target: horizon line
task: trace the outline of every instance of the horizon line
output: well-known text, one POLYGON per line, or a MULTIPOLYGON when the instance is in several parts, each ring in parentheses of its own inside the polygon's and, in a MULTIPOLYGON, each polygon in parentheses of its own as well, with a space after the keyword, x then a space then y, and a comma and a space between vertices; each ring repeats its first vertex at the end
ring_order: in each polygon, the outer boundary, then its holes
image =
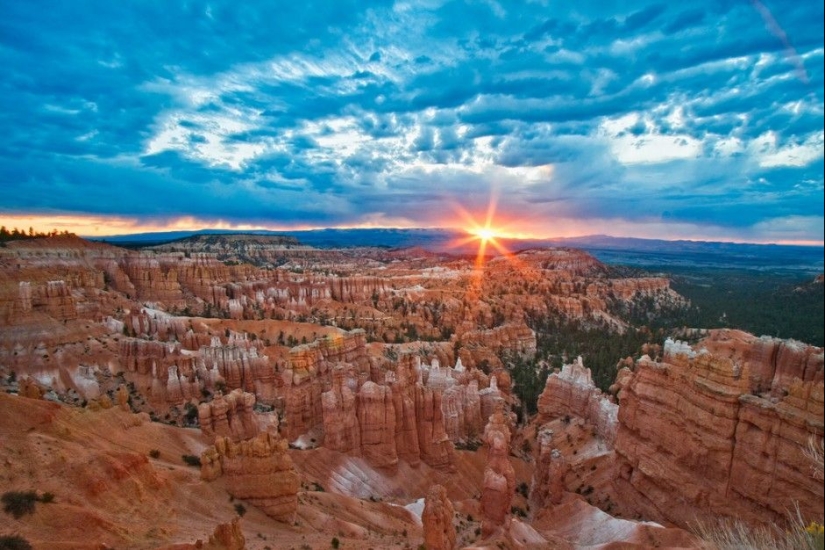
MULTIPOLYGON (((147 235, 160 235, 172 233, 189 233, 193 234, 214 231, 226 235, 252 235, 256 232, 282 233, 286 235, 291 232, 307 232, 333 230, 348 231, 388 230, 405 231, 425 230, 442 231, 453 231, 468 234, 473 234, 468 229, 445 226, 408 226, 344 225, 342 226, 298 226, 294 228, 273 229, 269 227, 253 227, 235 228, 213 227, 201 227, 197 229, 169 229, 153 231, 139 231, 105 235, 75 235, 83 239, 99 241, 112 238, 147 235)), ((620 236, 603 233, 591 233, 571 236, 500 235, 496 238, 500 240, 527 241, 566 241, 578 239, 603 237, 617 240, 628 239, 646 241, 657 241, 675 243, 681 242, 690 243, 711 243, 768 246, 796 246, 825 248, 825 241, 807 241, 793 240, 771 241, 695 238, 678 238, 674 239, 643 237, 622 235, 620 236)))

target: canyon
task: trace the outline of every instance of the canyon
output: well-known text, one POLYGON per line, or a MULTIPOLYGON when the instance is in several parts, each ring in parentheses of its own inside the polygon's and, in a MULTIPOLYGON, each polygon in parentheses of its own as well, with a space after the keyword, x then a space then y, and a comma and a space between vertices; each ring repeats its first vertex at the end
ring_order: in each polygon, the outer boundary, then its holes
POLYGON ((7 524, 38 548, 257 548, 327 548, 334 537, 342 547, 512 548, 701 547, 692 523, 731 519, 751 525, 787 525, 789 510, 797 509, 805 521, 822 521, 823 489, 804 450, 823 441, 823 350, 810 345, 728 329, 697 330, 689 343, 671 338, 648 342, 634 357, 616 357, 612 386, 597 388, 586 357, 542 355, 544 334, 532 321, 541 318, 621 335, 635 330, 639 311, 652 319, 688 305, 662 276, 624 276, 579 249, 533 249, 485 260, 414 249, 318 249, 282 237, 202 236, 135 251, 67 236, 9 242, 0 251, 0 457, 7 467, 0 480, 3 491, 48 490, 55 501, 7 524), (546 374, 531 410, 526 401, 523 365, 546 374))

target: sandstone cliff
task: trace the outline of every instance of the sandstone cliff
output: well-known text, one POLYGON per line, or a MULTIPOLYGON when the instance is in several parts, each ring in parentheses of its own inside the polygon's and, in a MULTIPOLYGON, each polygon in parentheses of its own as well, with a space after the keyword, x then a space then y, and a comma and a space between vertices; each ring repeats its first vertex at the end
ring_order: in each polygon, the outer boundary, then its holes
POLYGON ((428 550, 453 550, 456 546, 456 531, 453 523, 454 509, 443 486, 434 484, 426 495, 422 519, 424 535, 424 544, 428 550))
POLYGON ((226 478, 227 488, 233 497, 246 500, 258 507, 272 518, 283 521, 292 521, 298 506, 297 492, 300 484, 300 478, 288 454, 286 441, 269 433, 262 433, 253 439, 235 443, 227 438, 217 437, 214 446, 207 448, 201 455, 201 478, 209 482, 220 477, 226 478))
POLYGON ((537 434, 536 441, 537 447, 535 468, 532 480, 530 497, 540 508, 560 504, 564 497, 566 491, 565 482, 565 476, 570 468, 565 458, 557 448, 553 441, 554 434, 552 430, 542 427, 537 434))
POLYGON ((253 407, 255 403, 255 398, 254 394, 244 392, 237 388, 225 396, 219 394, 210 402, 201 403, 198 407, 198 415, 201 431, 209 438, 224 437, 234 442, 250 439, 258 435, 258 426, 254 417, 253 407))
POLYGON ((487 465, 484 471, 481 500, 482 524, 482 536, 489 536, 504 525, 509 516, 515 488, 515 471, 509 460, 509 451, 511 434, 502 410, 499 408, 490 418, 484 433, 484 442, 487 447, 488 456, 487 465))
POLYGON ((804 519, 822 518, 823 486, 811 479, 810 463, 802 453, 809 439, 823 440, 823 412, 822 349, 795 343, 759 338, 736 331, 719 330, 695 346, 667 340, 662 361, 656 363, 645 357, 638 361, 633 377, 620 393, 619 426, 615 448, 620 472, 614 486, 622 499, 647 518, 686 526, 697 518, 711 520, 723 516, 760 524, 783 522, 797 503, 804 519), (760 395, 751 392, 762 389, 768 392, 760 395), (765 354, 766 349, 778 350, 775 354, 765 354))
POLYGON ((539 424, 570 415, 579 417, 594 426, 599 436, 612 448, 615 441, 618 427, 618 406, 600 391, 593 382, 590 369, 585 368, 580 357, 574 363, 563 366, 561 372, 551 374, 547 379, 545 387, 538 400, 539 424))
POLYGON ((391 388, 368 381, 360 389, 357 396, 357 412, 361 438, 361 449, 364 456, 373 464, 380 467, 396 466, 398 459, 395 441, 395 412, 393 404, 391 388))

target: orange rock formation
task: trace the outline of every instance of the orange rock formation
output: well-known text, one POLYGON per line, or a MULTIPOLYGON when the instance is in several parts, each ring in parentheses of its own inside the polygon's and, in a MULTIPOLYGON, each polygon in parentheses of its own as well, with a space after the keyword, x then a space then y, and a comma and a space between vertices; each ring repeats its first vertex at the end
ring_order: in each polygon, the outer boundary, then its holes
POLYGON ((488 459, 484 474, 481 499, 482 523, 482 536, 489 536, 504 525, 509 516, 515 488, 515 472, 508 458, 511 434, 502 410, 499 408, 490 418, 484 433, 484 442, 488 450, 488 459))
POLYGON ((300 484, 300 479, 288 454, 286 441, 269 433, 263 433, 252 439, 236 443, 227 438, 217 437, 214 446, 207 448, 201 455, 201 477, 208 482, 225 476, 228 489, 233 497, 247 500, 259 508, 272 518, 283 521, 292 521, 298 506, 297 492, 300 484))
POLYGON ((456 531, 453 523, 454 509, 443 486, 435 485, 430 488, 427 494, 422 515, 422 521, 424 533, 424 544, 428 550, 454 550, 456 546, 456 531))
POLYGON ((810 463, 803 453, 809 439, 823 440, 823 349, 770 338, 759 338, 737 331, 719 330, 692 348, 678 341, 666 341, 662 363, 643 358, 638 362, 632 378, 620 394, 619 425, 615 448, 620 471, 614 487, 622 499, 646 517, 685 526, 697 519, 711 520, 723 515, 755 524, 785 522, 788 512, 798 505, 804 519, 822 518, 823 485, 811 479, 810 463))

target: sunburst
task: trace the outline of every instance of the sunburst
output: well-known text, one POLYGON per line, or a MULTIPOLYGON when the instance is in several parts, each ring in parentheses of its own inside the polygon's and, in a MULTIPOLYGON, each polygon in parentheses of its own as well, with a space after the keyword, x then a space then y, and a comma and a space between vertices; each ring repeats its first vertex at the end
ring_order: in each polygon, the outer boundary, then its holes
POLYGON ((479 270, 483 268, 486 257, 488 245, 506 257, 513 255, 499 240, 505 237, 506 233, 505 227, 495 222, 495 214, 497 202, 495 196, 491 196, 487 206, 487 211, 483 222, 479 223, 476 217, 471 214, 464 208, 458 205, 454 205, 454 209, 464 221, 464 230, 467 234, 466 238, 459 239, 453 246, 459 248, 476 241, 478 242, 478 247, 475 264, 476 269, 479 270))

